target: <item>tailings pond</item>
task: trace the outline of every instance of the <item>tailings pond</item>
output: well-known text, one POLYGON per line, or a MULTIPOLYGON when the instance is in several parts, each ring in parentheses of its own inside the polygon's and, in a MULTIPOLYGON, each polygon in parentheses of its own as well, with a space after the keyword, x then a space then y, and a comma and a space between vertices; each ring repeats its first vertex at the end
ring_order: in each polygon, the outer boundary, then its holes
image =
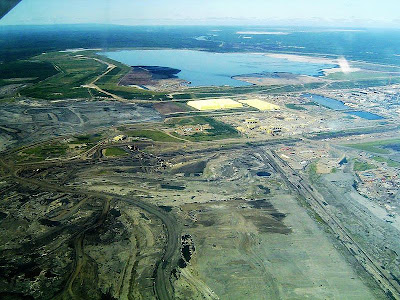
POLYGON ((361 111, 352 111, 350 107, 347 106, 341 101, 323 96, 314 94, 309 94, 307 93, 302 95, 302 97, 307 99, 320 105, 334 110, 343 111, 348 114, 360 117, 361 118, 368 120, 380 120, 384 119, 383 117, 369 112, 361 111))
POLYGON ((233 76, 267 72, 269 73, 278 72, 315 76, 322 76, 322 69, 332 68, 336 65, 324 64, 320 63, 296 62, 283 59, 266 56, 262 54, 246 53, 217 53, 201 51, 185 50, 123 50, 121 51, 105 52, 99 53, 105 56, 130 66, 156 66, 167 67, 181 70, 177 75, 179 78, 190 82, 192 87, 205 86, 246 86, 252 84, 233 79, 233 76))

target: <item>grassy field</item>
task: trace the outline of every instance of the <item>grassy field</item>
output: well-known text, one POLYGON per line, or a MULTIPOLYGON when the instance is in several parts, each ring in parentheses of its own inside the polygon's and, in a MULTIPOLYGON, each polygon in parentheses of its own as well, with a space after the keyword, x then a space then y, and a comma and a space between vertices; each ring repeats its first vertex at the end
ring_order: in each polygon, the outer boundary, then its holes
POLYGON ((357 160, 354 161, 353 170, 356 171, 364 171, 377 168, 373 165, 368 163, 357 160))
POLYGON ((148 91, 143 90, 132 87, 122 87, 118 86, 119 81, 125 74, 129 72, 130 67, 102 56, 98 55, 91 51, 82 51, 77 53, 61 52, 51 52, 40 55, 34 58, 35 62, 14 62, 0 67, 0 85, 8 84, 4 79, 19 77, 30 78, 34 84, 22 90, 21 94, 29 97, 46 100, 72 98, 110 98, 110 96, 100 92, 83 87, 81 87, 92 82, 107 70, 107 65, 95 59, 98 59, 110 63, 116 66, 113 70, 98 79, 95 84, 106 91, 129 100, 168 100, 167 94, 148 91))
POLYGON ((106 70, 106 65, 95 60, 82 58, 73 53, 55 52, 39 55, 36 59, 44 63, 51 63, 55 65, 60 72, 56 75, 46 80, 22 90, 21 93, 26 96, 41 99, 49 99, 82 98, 91 98, 87 88, 81 86, 89 83, 106 70))
POLYGON ((119 67, 116 67, 106 75, 102 77, 97 81, 96 82, 97 85, 107 84, 114 83, 118 83, 119 77, 119 76, 123 74, 123 70, 119 67))
POLYGON ((384 140, 372 142, 363 143, 355 144, 348 144, 345 146, 350 147, 356 149, 374 153, 381 154, 389 154, 390 152, 389 150, 384 148, 385 146, 392 145, 400 143, 400 139, 392 139, 390 140, 384 140))
POLYGON ((183 142, 183 141, 173 137, 161 131, 155 130, 131 130, 125 132, 126 135, 132 137, 148 138, 154 141, 167 142, 183 142))
POLYGON ((27 149, 22 152, 23 156, 23 160, 27 159, 32 160, 42 160, 52 158, 56 158, 65 155, 67 151, 67 147, 65 144, 57 143, 51 143, 53 144, 41 145, 36 147, 30 148, 27 149))
POLYGON ((109 85, 118 85, 119 82, 123 76, 127 74, 130 70, 131 68, 128 66, 119 62, 110 59, 104 56, 95 54, 91 52, 85 52, 86 55, 96 58, 109 63, 115 65, 116 67, 106 75, 100 78, 96 83, 99 86, 108 84, 109 85))
POLYGON ((183 94, 178 93, 177 94, 173 94, 173 98, 176 99, 180 100, 180 99, 184 100, 185 99, 191 100, 191 99, 195 98, 194 95, 195 94, 187 93, 181 93, 183 94))
POLYGON ((106 94, 95 89, 91 89, 89 92, 93 98, 100 99, 104 99, 106 100, 113 99, 110 95, 106 94))
MULTIPOLYGON (((204 132, 199 132, 192 135, 186 136, 184 138, 194 142, 203 141, 207 141, 224 139, 229 138, 234 138, 240 136, 236 129, 229 125, 219 121, 215 120, 214 118, 201 116, 195 116, 197 117, 185 118, 176 118, 168 120, 166 123, 168 126, 173 127, 192 125, 204 125, 209 124, 212 128, 207 130, 204 132)), ((176 136, 180 136, 179 135, 175 133, 176 136)))
POLYGON ((400 168, 400 163, 396 161, 382 157, 383 156, 374 156, 373 159, 378 162, 386 163, 387 165, 387 166, 395 168, 400 168))
POLYGON ((125 156, 128 154, 122 149, 117 147, 113 147, 111 148, 107 148, 105 151, 105 155, 108 157, 120 157, 125 156))

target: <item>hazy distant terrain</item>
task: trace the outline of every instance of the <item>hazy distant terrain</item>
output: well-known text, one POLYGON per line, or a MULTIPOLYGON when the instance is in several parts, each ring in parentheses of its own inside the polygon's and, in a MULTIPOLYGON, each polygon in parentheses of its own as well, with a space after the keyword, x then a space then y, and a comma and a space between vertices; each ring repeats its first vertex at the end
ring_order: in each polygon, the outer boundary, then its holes
POLYGON ((400 65, 400 46, 398 30, 370 29, 350 31, 321 28, 279 28, 251 27, 183 26, 138 26, 95 25, 22 26, 1 26, 0 31, 0 61, 24 58, 46 51, 55 50, 63 50, 69 48, 125 48, 138 47, 192 49, 204 49, 217 52, 250 52, 264 51, 280 52, 329 54, 336 56, 344 56, 348 59, 395 65, 400 65), (287 35, 279 35, 239 34, 246 29, 250 31, 285 31, 287 35))

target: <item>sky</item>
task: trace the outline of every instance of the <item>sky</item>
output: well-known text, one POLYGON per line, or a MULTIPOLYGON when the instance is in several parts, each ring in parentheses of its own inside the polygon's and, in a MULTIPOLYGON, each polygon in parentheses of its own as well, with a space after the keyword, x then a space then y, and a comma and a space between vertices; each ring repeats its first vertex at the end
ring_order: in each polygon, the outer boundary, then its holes
POLYGON ((20 4, 0 21, 0 25, 45 24, 66 24, 87 23, 133 25, 280 25, 294 25, 358 27, 389 27, 400 28, 400 0, 394 0, 50 0, 23 0, 20 4))

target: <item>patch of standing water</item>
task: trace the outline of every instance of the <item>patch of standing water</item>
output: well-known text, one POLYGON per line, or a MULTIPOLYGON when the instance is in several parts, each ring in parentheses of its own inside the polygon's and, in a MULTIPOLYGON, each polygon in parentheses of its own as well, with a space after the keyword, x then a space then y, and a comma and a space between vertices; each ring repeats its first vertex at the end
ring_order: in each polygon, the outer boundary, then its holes
POLYGON ((259 171, 261 172, 257 172, 257 176, 263 177, 267 177, 271 176, 271 173, 263 171, 259 171))
MULTIPOLYGON (((347 106, 341 101, 320 95, 304 93, 302 97, 319 104, 325 107, 336 110, 341 111, 349 110, 351 108, 347 106)), ((367 120, 381 120, 385 118, 383 117, 369 112, 361 111, 346 111, 345 113, 349 114, 350 115, 354 115, 367 120)))
POLYGON ((367 120, 381 120, 385 118, 379 115, 368 112, 362 111, 349 111, 351 112, 346 112, 347 114, 354 115, 367 120))
POLYGON ((347 106, 342 102, 338 100, 322 96, 313 94, 311 94, 305 93, 307 94, 303 94, 302 97, 326 107, 336 110, 347 110, 350 108, 347 106))

